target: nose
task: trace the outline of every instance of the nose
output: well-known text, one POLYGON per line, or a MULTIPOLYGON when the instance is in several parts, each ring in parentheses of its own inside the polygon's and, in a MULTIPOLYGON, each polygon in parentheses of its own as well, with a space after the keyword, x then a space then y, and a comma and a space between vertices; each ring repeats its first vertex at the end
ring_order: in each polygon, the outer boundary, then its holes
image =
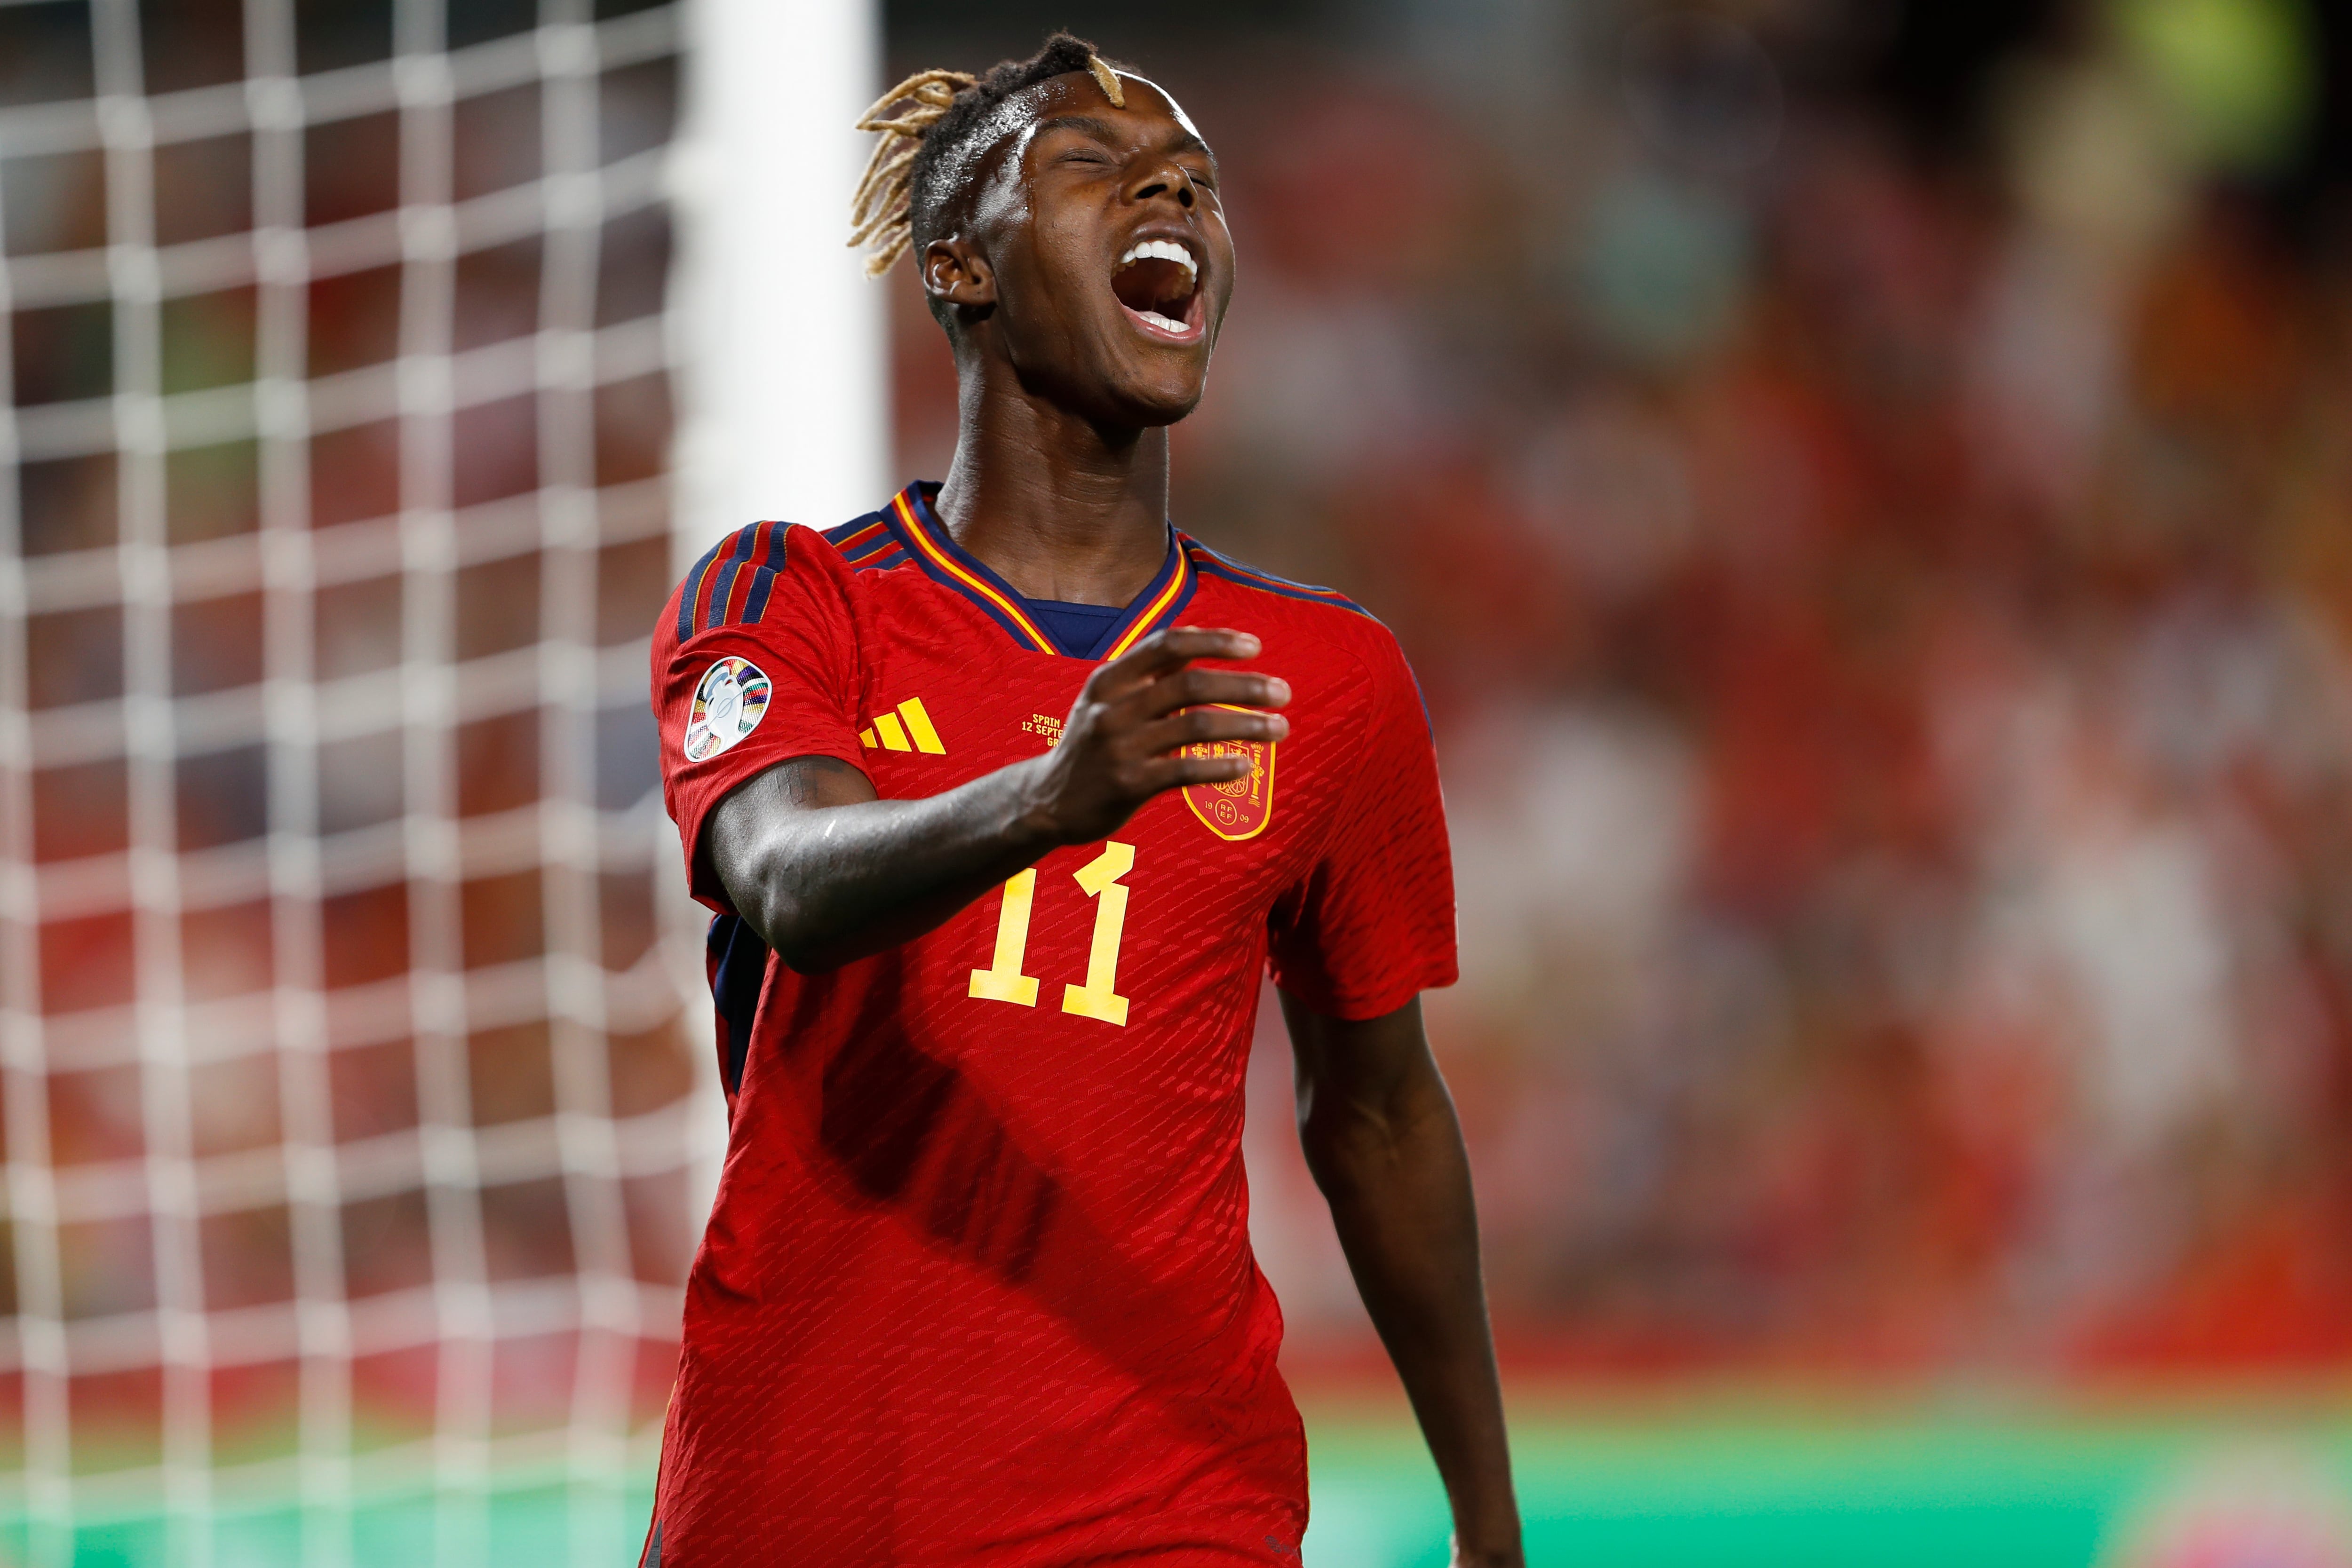
POLYGON ((1181 167, 1171 162, 1158 162, 1144 169, 1134 179, 1128 193, 1128 200, 1139 204, 1163 197, 1171 197, 1182 208, 1189 210, 1198 202, 1198 193, 1190 176, 1181 167))

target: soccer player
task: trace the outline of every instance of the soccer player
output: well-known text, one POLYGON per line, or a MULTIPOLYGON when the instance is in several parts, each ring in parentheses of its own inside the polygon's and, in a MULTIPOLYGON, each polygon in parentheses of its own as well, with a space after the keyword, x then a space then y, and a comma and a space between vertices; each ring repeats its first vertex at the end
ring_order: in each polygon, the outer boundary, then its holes
POLYGON ((880 270, 908 248, 959 371, 961 437, 950 473, 836 528, 752 524, 696 562, 665 612, 651 654, 666 787, 696 895, 716 911, 709 954, 731 1133, 713 1214, 692 1270, 647 1561, 671 1568, 1296 1564, 1307 1509, 1304 1433, 1276 1363, 1282 1320, 1249 1249, 1240 1133, 1259 977, 1270 963, 1296 1050, 1301 1137, 1368 1307, 1409 1393, 1452 1502, 1459 1564, 1522 1561, 1464 1145, 1420 1019, 1418 992, 1455 977, 1450 867, 1427 718, 1393 636, 1346 598, 1239 566, 1168 523, 1166 429, 1197 403, 1235 272, 1211 151, 1169 95, 1058 35, 1035 57, 974 78, 930 71, 897 89, 866 123, 886 135, 858 204, 880 270))

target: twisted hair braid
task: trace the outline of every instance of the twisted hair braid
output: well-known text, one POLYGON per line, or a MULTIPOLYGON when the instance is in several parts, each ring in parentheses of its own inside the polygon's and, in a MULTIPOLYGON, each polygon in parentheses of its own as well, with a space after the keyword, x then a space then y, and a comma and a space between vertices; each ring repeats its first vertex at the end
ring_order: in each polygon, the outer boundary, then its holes
POLYGON ((1089 52, 1087 62, 1087 68, 1110 102, 1117 108, 1125 108, 1124 91, 1117 72, 1100 57, 1089 52))
POLYGON ((951 109, 957 92, 976 86, 979 78, 968 73, 936 68, 915 73, 884 94, 856 123, 856 130, 880 133, 852 202, 850 246, 871 246, 866 267, 869 277, 881 277, 911 245, 910 174, 926 134, 951 109), (906 112, 892 118, 887 112, 900 102, 912 104, 906 112))

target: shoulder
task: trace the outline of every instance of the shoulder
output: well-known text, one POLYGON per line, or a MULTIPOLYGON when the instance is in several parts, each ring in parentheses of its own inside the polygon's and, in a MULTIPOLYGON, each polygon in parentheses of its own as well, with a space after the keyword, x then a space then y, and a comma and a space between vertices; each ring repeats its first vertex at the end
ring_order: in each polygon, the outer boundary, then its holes
POLYGON ((1368 721, 1412 723, 1426 735, 1431 727, 1426 702, 1402 647, 1391 630, 1362 606, 1333 589, 1282 578, 1212 549, 1188 536, 1180 536, 1205 591, 1239 599, 1233 618, 1239 628, 1280 638, 1286 665, 1308 647, 1326 661, 1332 675, 1344 680, 1360 695, 1340 700, 1368 721))
MULTIPOLYGON (((1179 534, 1183 549, 1203 579, 1223 582, 1286 604, 1314 607, 1318 611, 1333 611, 1349 619, 1378 627, 1381 624, 1365 608, 1333 589, 1282 578, 1213 549, 1188 535, 1179 534)), ((1345 625, 1347 622, 1332 622, 1332 625, 1345 625)))
POLYGON ((832 528, 815 531, 849 572, 887 571, 908 559, 899 537, 892 526, 887 508, 870 512, 832 528))
POLYGON ((830 530, 781 520, 762 520, 728 533, 695 560, 677 585, 666 606, 656 640, 681 645, 703 634, 729 628, 759 628, 793 605, 845 603, 846 580, 855 572, 834 541, 873 519, 865 517, 830 530))
POLYGON ((1248 610, 1249 629, 1277 629, 1286 638, 1303 636, 1328 649, 1333 655, 1357 664, 1376 689, 1401 684, 1418 699, 1418 690, 1401 647, 1390 628, 1360 604, 1334 589, 1285 579, 1214 550, 1184 535, 1182 545, 1205 587, 1212 584, 1219 594, 1237 594, 1248 610))

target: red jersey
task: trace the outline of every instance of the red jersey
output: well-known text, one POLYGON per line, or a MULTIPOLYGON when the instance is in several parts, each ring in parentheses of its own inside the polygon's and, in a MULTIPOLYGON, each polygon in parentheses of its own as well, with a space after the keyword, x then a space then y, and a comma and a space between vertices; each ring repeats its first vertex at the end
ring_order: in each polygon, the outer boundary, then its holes
POLYGON ((1380 1016, 1455 977, 1450 863, 1430 735, 1412 677, 1390 632, 1345 599, 1242 568, 1173 530, 1159 578, 1086 649, 1057 646, 1041 612, 948 535, 919 485, 879 511, 827 532, 771 522, 740 529, 697 563, 667 606, 651 651, 666 796, 688 862, 712 808, 735 787, 792 757, 827 755, 863 768, 883 799, 930 796, 1050 747, 1090 670, 1171 622, 1236 628, 1263 640, 1259 668, 1291 684, 1289 739, 1226 745, 1252 757, 1249 778, 1155 797, 1108 841, 1055 851, 924 936, 829 972, 802 976, 772 956, 705 879, 730 1139, 712 1215, 687 1287, 681 1360, 663 1448, 655 1534, 663 1568, 765 1563, 1061 1565, 1116 1559, 1161 1567, 1295 1563, 1307 1510, 1303 1429, 1276 1365, 1282 1319, 1249 1248, 1241 1141, 1246 1061, 1264 970, 1313 1009, 1352 1019, 1380 1016))

